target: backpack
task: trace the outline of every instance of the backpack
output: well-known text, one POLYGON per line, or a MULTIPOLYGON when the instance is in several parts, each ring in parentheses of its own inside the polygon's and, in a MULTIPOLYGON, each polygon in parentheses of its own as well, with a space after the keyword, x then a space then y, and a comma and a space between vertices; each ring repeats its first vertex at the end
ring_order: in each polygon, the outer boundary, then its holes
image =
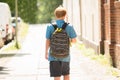
POLYGON ((62 27, 63 28, 58 28, 56 24, 52 24, 55 30, 54 31, 52 35, 51 34, 50 43, 50 53, 53 57, 60 58, 64 58, 68 56, 69 54, 69 48, 70 42, 69 37, 66 31, 65 32, 65 28, 66 28, 68 24, 66 23, 64 23, 62 27))

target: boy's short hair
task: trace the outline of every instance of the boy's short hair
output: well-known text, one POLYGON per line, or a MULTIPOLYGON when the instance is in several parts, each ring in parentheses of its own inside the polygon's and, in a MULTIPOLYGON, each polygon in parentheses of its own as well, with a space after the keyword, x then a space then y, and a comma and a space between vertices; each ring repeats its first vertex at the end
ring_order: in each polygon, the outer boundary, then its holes
POLYGON ((58 18, 64 17, 65 16, 67 12, 66 13, 66 9, 61 6, 57 8, 56 8, 54 12, 54 15, 58 18))

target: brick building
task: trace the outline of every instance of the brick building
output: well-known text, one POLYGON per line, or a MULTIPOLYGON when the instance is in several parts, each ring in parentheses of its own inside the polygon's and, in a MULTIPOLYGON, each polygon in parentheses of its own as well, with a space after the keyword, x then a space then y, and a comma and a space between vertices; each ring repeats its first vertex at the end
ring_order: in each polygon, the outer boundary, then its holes
POLYGON ((101 44, 101 50, 102 52, 102 49, 105 54, 110 53, 111 56, 113 61, 113 66, 118 67, 120 70, 120 1, 116 0, 107 0, 104 2, 105 1, 101 1, 102 5, 101 3, 101 24, 103 24, 101 27, 101 31, 103 31, 103 34, 100 35, 102 36, 101 39, 102 37, 101 44))
POLYGON ((75 29, 76 30, 78 35, 78 39, 82 40, 86 45, 87 46, 91 47, 97 52, 95 53, 104 54, 109 54, 112 58, 113 66, 119 68, 120 70, 120 0, 63 0, 63 4, 66 8, 68 12, 68 21, 74 25, 75 29))

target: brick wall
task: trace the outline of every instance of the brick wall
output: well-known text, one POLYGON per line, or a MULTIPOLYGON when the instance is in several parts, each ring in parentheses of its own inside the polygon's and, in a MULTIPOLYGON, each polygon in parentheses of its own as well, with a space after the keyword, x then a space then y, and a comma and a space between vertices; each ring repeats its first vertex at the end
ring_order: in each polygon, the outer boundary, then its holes
POLYGON ((113 0, 109 0, 108 2, 104 4, 104 15, 105 15, 104 19, 105 21, 104 26, 105 26, 104 30, 105 34, 104 39, 105 37, 104 44, 104 50, 105 54, 108 54, 109 53, 111 57, 113 62, 113 66, 119 68, 120 70, 120 53, 119 55, 120 51, 120 2, 118 1, 113 0))
POLYGON ((115 62, 116 68, 117 66, 120 70, 120 2, 118 1, 117 0, 114 4, 115 8, 115 62))

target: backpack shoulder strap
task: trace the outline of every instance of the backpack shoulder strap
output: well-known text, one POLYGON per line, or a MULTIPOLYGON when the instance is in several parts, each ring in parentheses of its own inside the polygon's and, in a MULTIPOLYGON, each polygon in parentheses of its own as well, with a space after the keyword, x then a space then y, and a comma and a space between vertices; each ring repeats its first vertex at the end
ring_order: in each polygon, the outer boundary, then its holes
MULTIPOLYGON (((65 29, 69 23, 65 23, 62 25, 62 29, 65 29)), ((56 25, 58 24, 53 23, 52 25, 54 28, 56 30, 58 26, 56 25)))
POLYGON ((57 28, 57 24, 52 24, 52 25, 56 31, 57 28))
POLYGON ((64 23, 62 26, 62 29, 65 29, 67 27, 68 23, 64 23))

